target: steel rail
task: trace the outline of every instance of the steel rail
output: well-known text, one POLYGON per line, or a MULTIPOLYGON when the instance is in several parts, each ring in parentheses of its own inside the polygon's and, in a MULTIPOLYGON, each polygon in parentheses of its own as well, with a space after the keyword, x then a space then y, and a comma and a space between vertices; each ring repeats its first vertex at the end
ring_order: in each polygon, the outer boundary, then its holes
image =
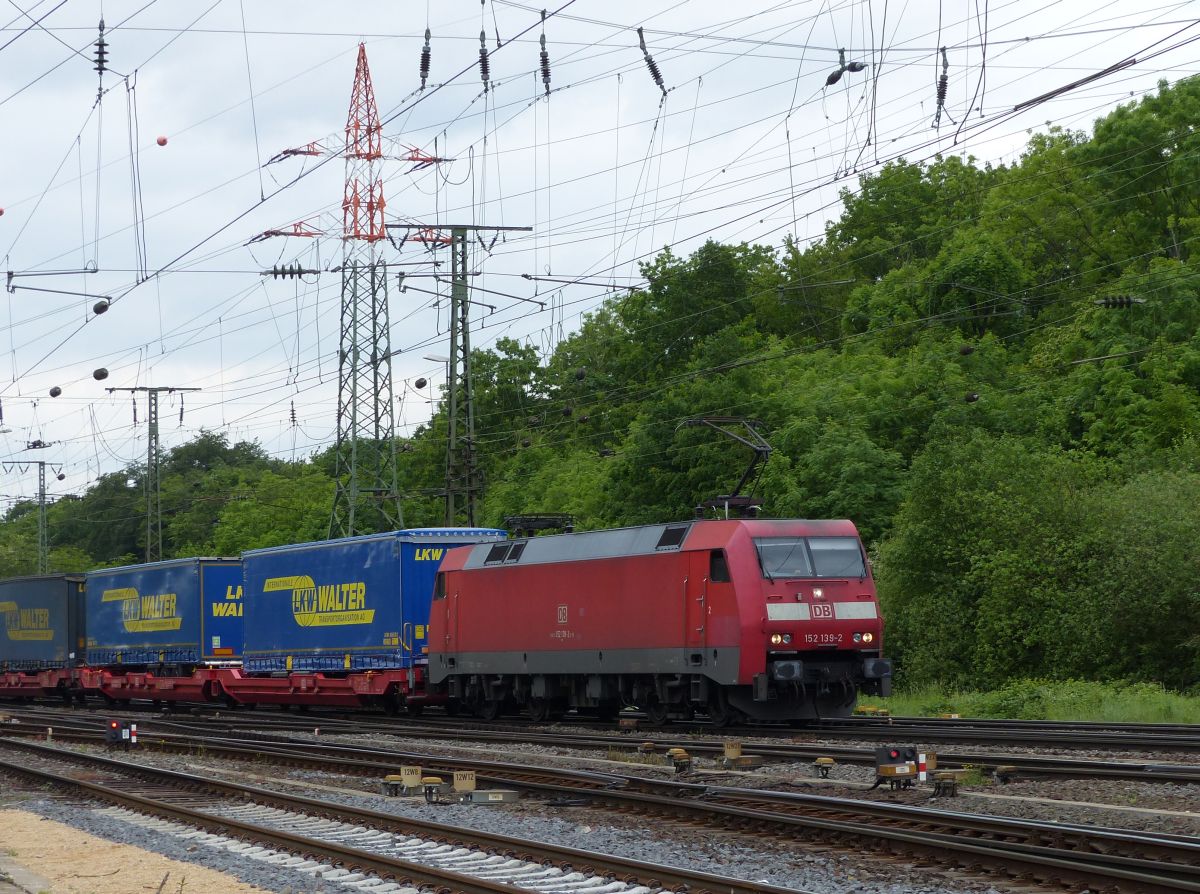
MULTIPOLYGON (((514 765, 479 761, 464 762, 421 755, 422 765, 450 768, 467 763, 476 768, 490 767, 489 777, 501 784, 532 790, 553 797, 582 798, 621 810, 681 816, 685 821, 764 830, 793 839, 797 834, 842 839, 848 835, 938 855, 971 866, 984 856, 996 867, 1010 872, 1015 864, 1021 873, 1057 873, 1071 881, 1117 883, 1127 890, 1142 892, 1200 891, 1200 840, 1183 836, 1153 835, 1088 827, 1074 828, 1055 823, 1043 823, 814 795, 790 795, 785 799, 762 792, 612 775, 625 783, 620 787, 576 787, 571 772, 537 768, 535 774, 544 780, 558 773, 560 783, 504 776, 514 765), (1092 853, 1098 840, 1110 848, 1153 852, 1158 859, 1149 860, 1120 853, 1092 853), (1030 836, 1039 836, 1051 844, 1029 843, 1030 836)), ((257 739, 240 749, 242 756, 267 754, 288 763, 381 773, 393 767, 397 752, 311 743, 280 743, 257 739)), ((234 753, 235 747, 205 740, 201 746, 216 753, 234 753)))
MULTIPOLYGON (((1193 765, 1124 761, 1101 761, 1051 756, 1004 753, 969 752, 938 749, 936 753, 941 768, 972 766, 989 775, 1001 767, 1013 767, 1023 776, 1109 779, 1183 784, 1200 783, 1200 764, 1193 765)), ((615 748, 632 750, 647 741, 659 750, 682 746, 692 754, 722 755, 725 741, 654 735, 563 733, 539 731, 458 730, 456 739, 488 743, 535 743, 570 748, 615 748)), ((811 761, 818 757, 830 757, 843 764, 874 765, 874 749, 832 745, 743 742, 742 754, 781 761, 811 761)), ((181 729, 192 735, 210 735, 219 724, 227 733, 248 735, 244 728, 262 727, 248 718, 219 718, 203 722, 149 718, 143 722, 143 735, 160 728, 181 729)), ((347 724, 344 734, 375 732, 409 738, 446 738, 449 730, 404 724, 392 724, 376 728, 347 724)), ((74 729, 91 736, 92 725, 68 713, 55 721, 61 734, 74 729)), ((277 724, 292 731, 303 732, 327 724, 328 720, 277 724)), ((44 720, 43 713, 16 714, 34 719, 44 720)), ((339 733, 339 729, 322 726, 326 732, 339 733)), ((24 731, 26 735, 36 735, 36 729, 24 731)), ((0 734, 10 731, 0 727, 0 734)))
POLYGON ((437 888, 468 894, 511 894, 512 886, 472 878, 449 871, 393 859, 346 847, 227 818, 216 818, 190 808, 158 801, 92 782, 62 777, 50 772, 0 760, 0 770, 29 778, 42 783, 75 790, 87 796, 125 806, 139 812, 177 821, 218 834, 229 835, 267 844, 275 848, 309 857, 315 856, 348 869, 367 872, 405 884, 433 885, 437 888))
MULTIPOLYGON (((1070 748, 1200 751, 1200 725, 1115 723, 1087 721, 1052 721, 892 717, 851 717, 794 728, 768 725, 719 728, 720 734, 743 736, 858 736, 880 740, 896 738, 897 733, 922 737, 929 742, 984 741, 995 744, 1055 744, 1070 748)), ((439 728, 454 734, 513 731, 516 726, 522 736, 531 724, 516 717, 505 718, 502 724, 482 724, 472 718, 441 718, 431 717, 370 721, 375 712, 314 712, 301 721, 295 715, 245 714, 240 721, 228 715, 229 709, 215 706, 200 706, 219 710, 227 722, 302 728, 308 723, 349 726, 381 732, 417 727, 433 730, 439 728)), ((568 718, 582 729, 612 729, 611 723, 599 724, 589 717, 568 718)), ((122 711, 152 710, 149 704, 132 703, 119 706, 122 711)), ((699 723, 691 727, 700 732, 717 730, 709 724, 699 723)), ((642 731, 659 735, 667 734, 661 727, 642 731)))
MULTIPOLYGON (((619 881, 654 888, 718 894, 806 894, 792 889, 644 862, 606 854, 403 817, 387 813, 300 797, 260 788, 19 741, 3 740, 3 746, 13 746, 56 759, 101 767, 112 772, 168 784, 193 792, 214 792, 226 797, 308 815, 353 822, 373 828, 473 848, 531 862, 550 861, 578 872, 609 876, 619 881)), ((90 794, 146 812, 175 819, 222 834, 251 838, 308 856, 317 855, 336 864, 403 881, 416 878, 431 884, 453 884, 456 891, 512 894, 512 884, 492 883, 456 873, 300 836, 151 799, 94 782, 62 777, 53 773, 0 759, 0 768, 54 784, 77 787, 90 794)))
MULTIPOLYGON (((939 765, 945 767, 971 765, 991 774, 998 767, 1013 767, 1027 775, 1062 777, 1085 777, 1177 783, 1200 783, 1200 765, 1169 764, 1127 761, 1099 761, 1036 755, 1004 754, 937 750, 939 765)), ((724 741, 696 739, 658 734, 593 734, 472 730, 456 732, 456 738, 480 742, 511 743, 535 743, 576 748, 608 747, 633 750, 642 742, 651 742, 661 750, 681 746, 693 754, 721 755, 724 750, 724 741)), ((810 744, 770 744, 742 742, 742 754, 787 761, 811 761, 818 757, 833 757, 838 762, 871 765, 875 763, 874 749, 810 744)), ((446 738, 447 730, 398 723, 381 732, 411 738, 446 738)), ((213 727, 208 724, 156 720, 151 722, 154 727, 169 726, 195 730, 213 727)), ((255 726, 240 722, 228 724, 228 731, 235 732, 241 726, 255 726)), ((295 725, 295 731, 309 730, 320 723, 295 725)), ((376 732, 359 727, 353 732, 376 732)))

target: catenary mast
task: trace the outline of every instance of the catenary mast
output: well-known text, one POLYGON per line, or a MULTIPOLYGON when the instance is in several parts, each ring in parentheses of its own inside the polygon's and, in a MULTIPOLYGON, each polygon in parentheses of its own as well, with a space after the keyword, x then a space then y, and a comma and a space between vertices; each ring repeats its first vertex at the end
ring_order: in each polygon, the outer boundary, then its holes
POLYGON ((364 47, 360 43, 345 136, 346 177, 343 204, 343 248, 335 486, 329 536, 345 536, 403 527, 397 478, 386 264, 379 259, 379 243, 386 238, 384 218, 385 202, 379 165, 382 157, 382 129, 364 47))

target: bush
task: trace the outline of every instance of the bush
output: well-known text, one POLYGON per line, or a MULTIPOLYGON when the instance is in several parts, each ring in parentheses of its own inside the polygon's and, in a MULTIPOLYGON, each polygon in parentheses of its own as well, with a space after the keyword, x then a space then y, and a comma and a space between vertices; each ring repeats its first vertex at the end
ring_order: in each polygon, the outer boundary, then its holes
POLYGON ((1121 682, 1103 683, 1077 680, 1055 681, 1036 679, 1023 679, 1011 682, 995 690, 980 692, 949 690, 933 686, 901 692, 889 699, 877 700, 897 716, 921 716, 934 717, 949 713, 978 718, 1075 721, 1162 723, 1200 723, 1200 693, 1178 693, 1156 684, 1141 682, 1121 682))

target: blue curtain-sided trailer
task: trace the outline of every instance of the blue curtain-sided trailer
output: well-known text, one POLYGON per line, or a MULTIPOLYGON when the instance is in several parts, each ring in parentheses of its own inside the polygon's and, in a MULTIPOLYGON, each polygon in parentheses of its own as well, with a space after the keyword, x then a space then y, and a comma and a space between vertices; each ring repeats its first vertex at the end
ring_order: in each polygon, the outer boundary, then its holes
POLYGON ((246 597, 244 667, 246 673, 274 673, 291 671, 350 672, 361 670, 404 669, 422 661, 428 650, 428 624, 435 574, 447 548, 505 538, 506 532, 496 529, 429 528, 398 531, 243 552, 246 597))
POLYGON ((97 570, 86 574, 87 636, 87 662, 93 666, 136 666, 167 665, 177 668, 235 662, 241 658, 242 636, 242 571, 240 558, 190 558, 97 570))
POLYGON ((35 671, 71 667, 82 660, 85 632, 82 574, 57 574, 16 578, 0 581, 0 671, 35 671))

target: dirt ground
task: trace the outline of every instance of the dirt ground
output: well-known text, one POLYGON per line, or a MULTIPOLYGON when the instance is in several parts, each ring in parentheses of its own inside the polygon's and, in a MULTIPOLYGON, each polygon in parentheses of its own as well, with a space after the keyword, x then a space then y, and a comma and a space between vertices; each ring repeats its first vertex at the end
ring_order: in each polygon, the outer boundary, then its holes
POLYGON ((0 892, 27 892, 31 894, 191 894, 254 894, 264 889, 242 883, 232 876, 195 865, 175 861, 154 853, 104 840, 20 810, 0 810, 0 892))

